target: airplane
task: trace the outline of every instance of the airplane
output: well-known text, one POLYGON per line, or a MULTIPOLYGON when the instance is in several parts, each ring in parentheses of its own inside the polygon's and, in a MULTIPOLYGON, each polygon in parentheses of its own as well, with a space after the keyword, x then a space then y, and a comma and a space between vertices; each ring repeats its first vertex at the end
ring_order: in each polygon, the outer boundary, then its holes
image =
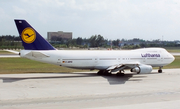
POLYGON ((26 20, 24 20, 14 19, 15 23, 24 47, 24 49, 19 52, 20 57, 26 58, 46 63, 54 64, 55 65, 67 67, 69 68, 80 69, 98 70, 97 74, 102 75, 108 75, 112 73, 113 72, 117 72, 117 75, 122 76, 124 76, 124 72, 121 72, 126 69, 130 69, 131 72, 136 72, 137 74, 142 73, 151 73, 154 66, 155 67, 159 67, 158 72, 162 74, 162 67, 171 63, 175 60, 174 56, 172 55, 163 48, 144 48, 132 50, 57 50, 40 35, 26 20))

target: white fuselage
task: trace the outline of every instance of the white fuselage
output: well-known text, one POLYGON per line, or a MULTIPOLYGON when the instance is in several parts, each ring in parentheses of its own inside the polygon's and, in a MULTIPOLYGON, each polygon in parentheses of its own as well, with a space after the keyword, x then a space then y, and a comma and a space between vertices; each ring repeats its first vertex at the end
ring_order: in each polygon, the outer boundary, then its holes
POLYGON ((95 69, 102 70, 115 65, 132 64, 139 64, 150 65, 153 67, 161 67, 166 65, 174 61, 174 57, 164 49, 162 48, 143 48, 145 49, 127 50, 108 50, 104 51, 98 50, 52 50, 21 50, 20 52, 20 56, 34 60, 43 62, 57 65, 67 67, 79 69, 95 69))

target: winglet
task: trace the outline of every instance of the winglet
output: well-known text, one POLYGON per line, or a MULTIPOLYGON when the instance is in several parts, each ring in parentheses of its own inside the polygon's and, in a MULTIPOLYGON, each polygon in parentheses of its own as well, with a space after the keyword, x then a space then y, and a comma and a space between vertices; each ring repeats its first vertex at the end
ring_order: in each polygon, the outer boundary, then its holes
POLYGON ((15 23, 19 33, 23 45, 25 50, 55 50, 55 48, 44 39, 30 24, 24 20, 19 20, 15 19, 15 23))

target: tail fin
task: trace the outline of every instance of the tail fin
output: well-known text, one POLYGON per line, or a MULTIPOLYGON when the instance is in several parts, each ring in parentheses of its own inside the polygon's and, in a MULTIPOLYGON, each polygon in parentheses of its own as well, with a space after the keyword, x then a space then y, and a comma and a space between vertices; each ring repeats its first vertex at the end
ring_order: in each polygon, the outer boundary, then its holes
POLYGON ((44 39, 29 23, 24 20, 16 20, 15 18, 15 23, 17 27, 21 40, 25 50, 54 50, 56 49, 44 39))

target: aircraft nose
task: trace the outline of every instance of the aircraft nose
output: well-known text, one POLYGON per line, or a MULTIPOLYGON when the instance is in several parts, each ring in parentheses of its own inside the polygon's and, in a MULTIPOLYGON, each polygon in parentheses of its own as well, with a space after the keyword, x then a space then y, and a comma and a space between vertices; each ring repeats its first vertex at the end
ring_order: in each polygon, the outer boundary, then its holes
POLYGON ((174 62, 175 58, 173 55, 173 60, 174 62))
POLYGON ((175 59, 175 58, 171 53, 170 56, 172 59, 172 63, 175 59))

